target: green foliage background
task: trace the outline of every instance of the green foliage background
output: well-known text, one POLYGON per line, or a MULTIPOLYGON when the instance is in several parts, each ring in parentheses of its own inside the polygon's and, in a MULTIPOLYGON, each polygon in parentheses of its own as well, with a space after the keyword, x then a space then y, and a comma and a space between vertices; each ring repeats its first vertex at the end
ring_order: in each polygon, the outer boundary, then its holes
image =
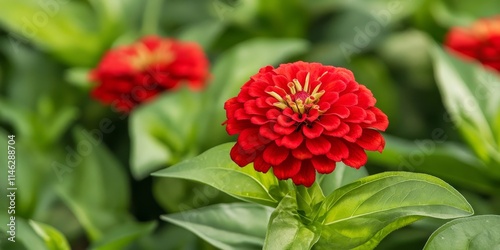
MULTIPOLYGON (((221 203, 238 202, 235 198, 203 184, 186 180, 150 177, 151 172, 195 156, 216 145, 234 140, 227 136, 221 123, 225 120, 223 102, 238 92, 240 86, 262 66, 300 60, 345 67, 352 70, 358 82, 370 88, 377 99, 377 105, 389 116, 390 124, 386 134, 387 146, 383 154, 370 153, 366 170, 371 174, 392 170, 430 173, 448 182, 465 196, 477 214, 500 214, 500 117, 498 101, 500 84, 498 74, 485 71, 475 63, 463 63, 439 48, 449 27, 469 24, 479 18, 499 14, 500 2, 492 0, 469 1, 447 0, 286 0, 267 1, 263 0, 19 0, 0 2, 0 136, 2 179, 0 183, 0 248, 5 249, 66 249, 69 244, 74 249, 213 249, 229 242, 215 242, 208 236, 198 236, 174 225, 179 220, 174 213, 215 204, 203 212, 228 211, 221 203), (137 109, 129 116, 115 112, 88 97, 92 85, 87 78, 88 71, 96 65, 105 51, 115 46, 131 43, 146 34, 157 34, 200 43, 211 60, 213 79, 204 93, 192 93, 186 89, 173 93, 165 93, 152 103, 137 109), (18 244, 10 244, 6 239, 7 210, 6 189, 6 145, 9 134, 16 135, 16 163, 18 244), (458 103, 471 96, 476 101, 477 86, 484 86, 496 95, 478 101, 473 109, 458 103), (461 95, 452 95, 457 88, 463 90, 461 95)), ((427 219, 396 231, 381 242, 378 249, 422 249, 429 237, 445 221, 427 219)), ((259 223, 233 233, 247 236, 250 245, 257 244, 255 237, 266 236, 259 223)), ((265 217, 272 213, 258 206, 241 203, 265 217)))

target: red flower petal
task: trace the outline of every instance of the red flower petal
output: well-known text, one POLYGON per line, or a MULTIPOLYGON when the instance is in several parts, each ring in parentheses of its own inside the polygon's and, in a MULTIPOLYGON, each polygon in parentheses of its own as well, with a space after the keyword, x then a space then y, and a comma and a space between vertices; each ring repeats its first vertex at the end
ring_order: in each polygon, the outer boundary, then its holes
POLYGON ((345 123, 341 123, 338 127, 338 128, 331 131, 328 131, 323 134, 336 137, 342 137, 346 135, 350 131, 350 127, 345 123))
POLYGON ((363 108, 355 106, 351 106, 353 107, 349 107, 349 116, 344 120, 345 122, 360 123, 366 118, 367 114, 365 110, 363 108))
POLYGON ((277 133, 283 135, 288 135, 294 132, 296 128, 294 127, 286 127, 279 125, 281 124, 276 123, 275 125, 274 123, 273 130, 277 133))
POLYGON ((375 114, 376 120, 373 124, 372 122, 369 127, 375 129, 377 129, 381 131, 385 131, 387 129, 388 125, 388 117, 379 109, 374 107, 370 110, 375 114))
POLYGON ((382 149, 383 151, 385 145, 385 141, 381 134, 379 132, 369 129, 364 129, 362 135, 356 142, 358 145, 367 150, 377 151, 382 152, 382 149))
POLYGON ((322 119, 316 122, 321 125, 326 131, 331 131, 338 128, 341 122, 340 118, 334 115, 325 115, 320 118, 322 119))
POLYGON ((293 134, 283 136, 282 140, 281 140, 280 144, 286 147, 286 148, 293 149, 297 148, 302 142, 303 140, 303 135, 299 132, 298 132, 291 133, 293 134))
POLYGON ((263 155, 258 155, 255 157, 254 164, 254 169, 259 172, 267 173, 271 167, 271 165, 264 160, 262 156, 263 155))
POLYGON ((322 137, 319 137, 317 138, 306 140, 306 144, 307 148, 311 151, 312 154, 316 155, 320 155, 325 154, 330 150, 331 146, 330 142, 326 139, 322 137))
POLYGON ((293 157, 288 157, 282 164, 273 166, 273 172, 277 178, 282 180, 290 178, 295 175, 300 171, 301 165, 301 161, 296 159, 293 157))
POLYGON ((283 161, 287 158, 289 154, 289 150, 287 150, 284 148, 278 146, 274 143, 270 143, 265 149, 263 152, 263 159, 268 163, 274 166, 283 163, 283 161))
POLYGON ((315 170, 311 163, 307 161, 305 161, 297 174, 292 177, 293 182, 297 185, 303 185, 307 187, 309 187, 314 183, 316 176, 315 170))
POLYGON ((349 150, 349 156, 343 160, 344 164, 346 165, 357 169, 366 164, 367 160, 367 156, 364 150, 359 146, 355 144, 349 143, 347 144, 346 144, 349 150))
MULTIPOLYGON (((309 126, 307 125, 302 127, 302 131, 305 136, 310 139, 316 138, 320 136, 323 132, 324 131, 324 127, 320 125, 320 124, 316 122, 309 126)), ((339 122, 340 124, 340 121, 339 122)))
POLYGON ((273 128, 272 130, 273 125, 268 123, 269 124, 264 125, 259 127, 259 135, 260 135, 265 138, 271 140, 275 140, 281 137, 282 136, 274 132, 273 128))
POLYGON ((238 138, 238 144, 240 145, 242 149, 247 151, 250 150, 255 150, 264 148, 265 144, 269 143, 271 141, 259 135, 258 130, 258 129, 253 128, 251 129, 246 129, 241 132, 239 137, 238 138))
POLYGON ((304 143, 303 142, 300 146, 295 149, 292 150, 292 155, 296 158, 300 160, 308 159, 313 157, 313 155, 304 143))
POLYGON ((358 99, 357 95, 356 95, 352 93, 348 93, 339 97, 338 101, 335 104, 339 106, 352 106, 357 104, 358 103, 358 99))
POLYGON ((242 149, 238 143, 236 143, 232 148, 230 152, 231 159, 238 165, 241 167, 243 167, 253 162, 256 157, 257 154, 254 152, 246 151, 242 149))
POLYGON ((346 141, 351 142, 355 142, 362 134, 363 130, 360 125, 355 124, 351 124, 350 127, 349 132, 345 135, 343 137, 346 141))
POLYGON ((335 161, 334 161, 330 159, 325 156, 316 156, 311 159, 311 162, 314 167, 314 168, 319 172, 317 173, 328 174, 334 171, 336 165, 335 161))
POLYGON ((326 155, 328 158, 332 160, 337 162, 341 161, 349 156, 349 149, 346 145, 341 139, 331 138, 330 141, 331 145, 331 149, 330 150, 326 155))

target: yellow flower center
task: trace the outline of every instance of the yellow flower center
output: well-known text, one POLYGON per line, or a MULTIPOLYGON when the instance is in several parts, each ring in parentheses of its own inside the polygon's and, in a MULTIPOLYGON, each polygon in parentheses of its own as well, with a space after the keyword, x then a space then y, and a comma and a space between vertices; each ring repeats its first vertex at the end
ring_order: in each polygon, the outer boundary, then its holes
POLYGON ((131 62, 134 68, 139 71, 142 71, 146 69, 150 66, 154 64, 167 64, 173 61, 174 55, 170 51, 170 43, 165 41, 161 41, 160 45, 156 49, 152 50, 148 49, 145 45, 141 43, 136 45, 137 55, 132 58, 131 62))
POLYGON ((279 94, 273 91, 267 93, 275 98, 279 102, 275 102, 273 105, 283 110, 289 107, 296 113, 301 114, 305 114, 311 109, 316 109, 320 112, 318 103, 320 98, 325 92, 324 90, 318 91, 322 83, 318 84, 311 92, 309 81, 310 83, 310 74, 308 73, 306 77, 304 85, 299 82, 298 79, 294 79, 286 85, 289 89, 289 91, 284 91, 287 92, 285 97, 280 96, 279 94))

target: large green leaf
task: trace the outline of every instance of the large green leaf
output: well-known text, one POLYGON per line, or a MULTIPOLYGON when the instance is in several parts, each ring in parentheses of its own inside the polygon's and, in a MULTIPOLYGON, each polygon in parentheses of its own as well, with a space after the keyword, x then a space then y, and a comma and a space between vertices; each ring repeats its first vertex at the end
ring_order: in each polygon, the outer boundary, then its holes
POLYGON ((500 77, 493 72, 476 63, 466 62, 452 56, 445 52, 440 48, 436 46, 433 51, 436 79, 445 105, 453 121, 459 129, 465 139, 474 150, 478 156, 486 162, 496 161, 496 163, 491 169, 491 173, 500 176, 500 153, 498 150, 500 143, 500 77))
POLYGON ((92 242, 100 239, 112 228, 119 224, 128 222, 132 220, 128 212, 129 200, 129 189, 127 177, 123 168, 99 139, 99 137, 82 128, 75 128, 73 132, 75 140, 75 147, 68 151, 66 162, 58 162, 54 161, 51 165, 54 171, 54 178, 59 179, 58 192, 63 200, 69 208, 75 215, 86 231, 92 242))
POLYGON ((430 174, 443 179, 455 185, 459 185, 475 191, 479 191, 485 193, 496 193, 497 185, 488 175, 486 166, 471 152, 464 147, 448 142, 444 142, 447 136, 442 129, 435 130, 435 132, 432 139, 409 141, 385 134, 386 146, 383 153, 373 152, 368 152, 369 158, 371 162, 379 164, 394 170, 403 171, 422 172, 430 174))
POLYGON ((132 155, 130 160, 133 175, 137 178, 144 178, 153 171, 164 165, 176 163, 184 157, 198 153, 189 151, 197 149, 191 146, 199 135, 199 123, 201 106, 199 93, 192 92, 186 88, 174 92, 164 94, 150 104, 140 107, 132 112, 130 119, 131 153, 132 155))
POLYGON ((196 234, 208 242, 221 249, 261 249, 264 241, 267 223, 272 212, 272 208, 255 204, 241 203, 232 203, 228 204, 222 204, 214 205, 194 210, 186 211, 174 214, 165 215, 161 217, 162 219, 187 229, 196 234))
POLYGON ((29 223, 34 230, 38 235, 40 237, 44 240, 45 244, 49 250, 70 250, 70 247, 66 239, 63 234, 51 226, 47 225, 43 223, 37 222, 30 220, 29 223))
POLYGON ((469 249, 473 250, 494 249, 500 249, 500 215, 480 215, 467 218, 462 218, 451 221, 443 225, 432 234, 425 245, 424 250, 455 249, 469 249))
POLYGON ((368 176, 368 173, 365 168, 356 169, 351 167, 347 166, 341 162, 337 162, 335 170, 330 174, 323 174, 319 176, 318 181, 319 185, 320 185, 323 192, 327 196, 335 190, 354 181, 363 177, 368 176))
POLYGON ((213 80, 210 84, 207 95, 207 102, 211 105, 206 107, 205 111, 206 122, 205 129, 203 133, 207 135, 200 143, 208 148, 229 140, 224 127, 219 125, 226 120, 225 112, 223 107, 226 100, 237 95, 241 87, 252 75, 257 74, 259 69, 268 65, 275 65, 290 57, 306 51, 308 47, 307 41, 299 39, 272 39, 256 38, 239 44, 227 51, 218 59, 213 68, 213 80))
POLYGON ((243 200, 259 203, 265 205, 275 206, 278 202, 271 194, 271 189, 278 188, 278 181, 274 175, 270 172, 265 174, 255 171, 252 165, 241 168, 232 161, 230 157, 230 150, 234 143, 227 143, 211 149, 198 156, 175 165, 156 172, 152 176, 178 178, 192 180, 204 183, 214 187, 230 195, 243 200))
POLYGON ((270 219, 264 247, 263 249, 269 250, 294 249, 300 250, 305 249, 311 249, 320 236, 316 229, 318 228, 313 225, 306 226, 303 221, 304 218, 299 215, 298 211, 297 202, 295 198, 287 194, 281 201, 278 206, 272 214, 270 219))
POLYGON ((315 246, 321 249, 365 249, 375 247, 386 235, 395 230, 425 217, 448 219, 467 216, 473 214, 473 210, 462 195, 445 182, 435 177, 423 174, 400 172, 387 172, 366 177, 334 191, 331 195, 326 198, 317 216, 322 220, 323 226, 320 239, 315 246))

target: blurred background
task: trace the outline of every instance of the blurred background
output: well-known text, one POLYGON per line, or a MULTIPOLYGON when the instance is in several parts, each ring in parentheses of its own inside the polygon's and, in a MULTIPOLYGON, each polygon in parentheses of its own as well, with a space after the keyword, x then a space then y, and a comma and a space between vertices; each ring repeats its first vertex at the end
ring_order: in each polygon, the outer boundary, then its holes
MULTIPOLYGON (((16 217, 18 242, 12 244, 7 241, 7 165, 2 151, 0 242, 1 249, 61 249, 48 246, 65 237, 73 249, 217 249, 190 232, 160 220, 160 215, 177 212, 221 202, 234 202, 233 198, 200 184, 174 179, 151 178, 151 172, 196 155, 218 144, 234 140, 227 136, 221 123, 225 120, 223 101, 237 94, 240 86, 261 67, 300 60, 344 67, 353 71, 357 81, 371 89, 377 100, 377 106, 389 116, 390 126, 386 133, 387 149, 383 154, 370 154, 366 169, 370 174, 390 170, 428 172, 446 180, 467 198, 477 214, 500 213, 499 181, 479 166, 499 166, 479 156, 474 146, 462 136, 461 129, 447 112, 436 79, 432 51, 441 45, 450 27, 469 25, 477 19, 500 14, 500 2, 492 0, 469 1, 449 0, 286 0, 151 0, 143 1, 121 0, 1 0, 0 6, 0 143, 6 152, 7 135, 16 135, 16 217), (113 47, 130 44, 150 33, 200 43, 210 60, 212 77, 205 90, 195 94, 185 89, 167 93, 127 114, 119 113, 91 98, 89 94, 94 85, 88 81, 88 72, 97 65, 105 52, 113 47), (49 245, 35 225, 41 225, 45 233, 53 236, 49 245)), ((378 249, 421 249, 432 232, 445 222, 425 220, 395 232, 383 241, 378 249)))

